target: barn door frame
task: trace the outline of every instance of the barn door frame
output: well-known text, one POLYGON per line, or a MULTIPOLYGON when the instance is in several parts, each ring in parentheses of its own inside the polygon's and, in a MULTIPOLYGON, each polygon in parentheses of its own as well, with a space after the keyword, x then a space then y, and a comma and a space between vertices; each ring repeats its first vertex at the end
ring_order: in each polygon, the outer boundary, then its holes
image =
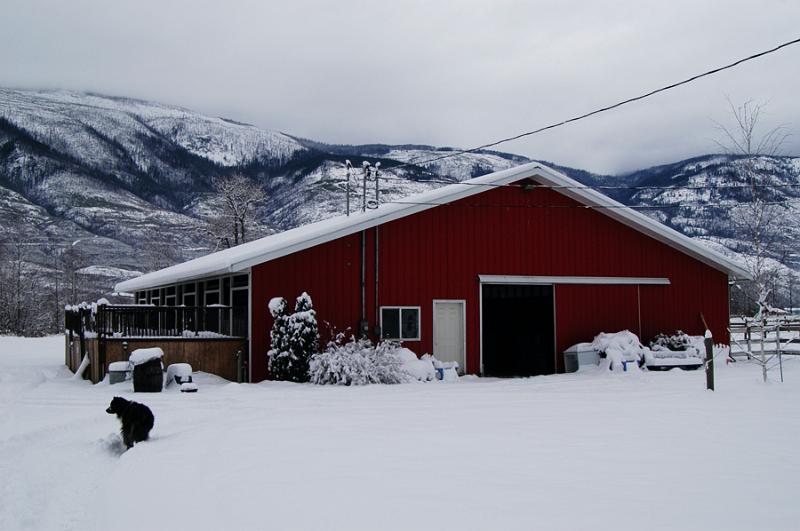
POLYGON ((615 285, 656 285, 667 286, 671 284, 670 279, 665 277, 604 277, 582 276, 535 276, 513 275, 488 275, 478 274, 479 325, 479 336, 480 374, 484 375, 483 340, 483 284, 500 284, 511 285, 515 284, 532 285, 549 285, 553 287, 553 312, 554 366, 558 368, 558 354, 557 347, 558 343, 557 328, 557 285, 562 284, 615 285))
POLYGON ((479 323, 479 375, 484 376, 483 327, 483 286, 495 284, 504 285, 539 285, 552 287, 553 315, 553 357, 554 367, 558 368, 557 335, 557 291, 556 287, 557 283, 546 281, 555 277, 506 276, 482 275, 478 275, 479 323))

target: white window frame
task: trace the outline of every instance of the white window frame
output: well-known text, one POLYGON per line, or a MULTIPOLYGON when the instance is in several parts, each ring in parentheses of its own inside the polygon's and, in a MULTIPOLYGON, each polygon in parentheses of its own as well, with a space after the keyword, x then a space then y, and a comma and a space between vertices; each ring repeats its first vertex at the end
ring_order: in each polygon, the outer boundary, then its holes
MULTIPOLYGON (((208 294, 216 294, 219 302, 211 304, 222 304, 223 299, 222 295, 223 291, 223 277, 212 277, 205 280, 203 284, 203 306, 207 315, 209 305, 208 300, 208 294), (215 280, 218 282, 217 288, 208 289, 208 283, 215 280)), ((224 333, 222 325, 222 312, 220 311, 217 316, 217 333, 224 333)), ((205 325, 208 325, 207 320, 205 325)))
POLYGON ((194 290, 188 294, 185 290, 182 290, 181 300, 181 304, 186 307, 186 301, 185 303, 187 297, 194 297, 195 303, 191 306, 195 307, 199 306, 198 296, 198 289, 197 282, 186 283, 182 284, 183 286, 194 285, 194 290))
POLYGON ((230 328, 229 332, 232 336, 233 332, 233 298, 234 292, 239 291, 244 291, 248 293, 248 303, 247 307, 248 323, 248 340, 250 335, 249 325, 250 317, 250 302, 249 289, 250 291, 249 282, 249 273, 248 276, 248 285, 243 286, 233 287, 233 276, 230 277, 230 305, 229 313, 230 311, 229 328, 230 328))
POLYGON ((389 305, 385 306, 380 306, 380 314, 381 340, 408 341, 421 341, 422 330, 421 329, 421 306, 394 306, 389 305), (384 336, 383 315, 384 308, 392 310, 395 309, 400 310, 399 315, 399 326, 398 330, 402 335, 402 310, 417 310, 418 319, 417 320, 417 337, 413 338, 389 338, 384 336))

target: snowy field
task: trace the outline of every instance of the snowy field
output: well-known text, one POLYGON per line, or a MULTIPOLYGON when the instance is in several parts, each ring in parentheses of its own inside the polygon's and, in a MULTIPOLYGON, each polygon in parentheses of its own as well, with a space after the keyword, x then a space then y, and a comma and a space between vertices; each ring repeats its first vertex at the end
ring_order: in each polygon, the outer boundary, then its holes
POLYGON ((800 529, 800 359, 785 362, 785 383, 761 383, 759 367, 745 362, 718 367, 717 393, 705 392, 702 371, 626 374, 595 371, 515 380, 465 378, 457 382, 340 388, 274 383, 241 386, 198 374, 199 393, 133 394, 130 383, 94 385, 73 379, 63 364, 63 338, 25 339, 2 337, 0 349, 0 530, 245 530, 258 529, 371 530, 514 530, 800 529), (157 420, 151 439, 122 454, 116 418, 103 411, 115 394, 149 404, 157 420))

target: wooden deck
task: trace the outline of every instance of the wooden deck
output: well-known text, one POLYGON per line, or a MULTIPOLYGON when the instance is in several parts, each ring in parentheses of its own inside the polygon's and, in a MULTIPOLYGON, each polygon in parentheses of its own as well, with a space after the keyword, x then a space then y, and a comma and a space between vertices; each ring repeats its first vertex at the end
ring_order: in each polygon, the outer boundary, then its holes
MULTIPOLYGON (((189 363, 195 371, 201 371, 217 375, 234 382, 244 378, 244 374, 240 374, 238 355, 247 360, 248 341, 243 338, 93 338, 84 340, 85 352, 89 357, 90 365, 85 376, 94 383, 101 382, 108 370, 108 364, 118 361, 127 361, 131 352, 137 348, 160 347, 164 352, 163 362, 165 367, 174 363, 189 363)), ((68 334, 66 338, 67 365, 74 373, 78 368, 82 359, 79 339, 75 338, 71 343, 68 334)))
POLYGON ((193 370, 214 374, 231 381, 247 381, 247 366, 249 342, 247 338, 231 336, 221 333, 226 323, 224 313, 230 308, 221 307, 207 308, 159 307, 103 307, 93 308, 85 306, 66 311, 65 363, 73 373, 78 370, 84 355, 88 357, 89 367, 83 376, 95 383, 102 381, 110 363, 127 360, 135 349, 157 347, 163 350, 165 367, 174 363, 189 363, 193 370), (207 326, 214 319, 214 326, 207 326))

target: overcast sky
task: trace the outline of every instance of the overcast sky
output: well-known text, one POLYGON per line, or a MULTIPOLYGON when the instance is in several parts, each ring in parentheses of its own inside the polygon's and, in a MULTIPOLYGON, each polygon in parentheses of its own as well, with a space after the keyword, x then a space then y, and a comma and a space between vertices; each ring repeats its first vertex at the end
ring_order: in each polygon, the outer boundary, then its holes
MULTIPOLYGON (((532 129, 621 100, 800 37, 800 1, 528 1, 314 1, 91 0, 0 0, 0 86, 27 88, 64 88, 157 100, 330 143, 417 143, 469 147, 532 129)), ((714 121, 730 121, 726 98, 768 102, 765 126, 788 124, 794 135, 786 145, 788 154, 800 155, 800 44, 727 72, 591 119, 497 148, 531 157, 600 172, 622 172, 718 150, 714 121)))

